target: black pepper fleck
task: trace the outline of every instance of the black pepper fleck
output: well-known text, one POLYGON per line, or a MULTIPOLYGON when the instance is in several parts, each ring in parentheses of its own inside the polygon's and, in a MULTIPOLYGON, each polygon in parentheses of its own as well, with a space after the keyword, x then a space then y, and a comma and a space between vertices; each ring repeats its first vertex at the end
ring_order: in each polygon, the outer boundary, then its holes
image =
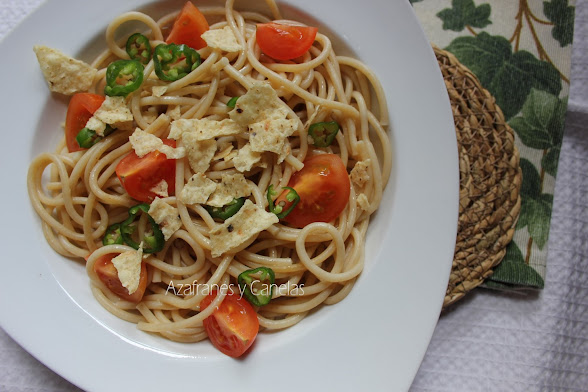
POLYGON ((237 113, 242 113, 243 111, 243 109, 239 108, 236 109, 237 113))
POLYGON ((227 228, 227 229, 229 233, 233 231, 234 229, 232 224, 230 224, 227 228))

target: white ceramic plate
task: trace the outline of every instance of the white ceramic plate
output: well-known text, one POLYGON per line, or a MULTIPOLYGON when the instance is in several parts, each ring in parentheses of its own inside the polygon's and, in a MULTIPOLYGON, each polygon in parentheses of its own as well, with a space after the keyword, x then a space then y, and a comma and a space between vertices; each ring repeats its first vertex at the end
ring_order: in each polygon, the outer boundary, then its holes
MULTIPOLYGON (((1 158, 3 221, 0 238, 3 255, 0 265, 0 324, 17 342, 52 369, 75 384, 87 390, 177 390, 215 388, 299 390, 305 388, 331 390, 408 390, 424 354, 440 312, 453 254, 458 206, 458 173, 456 144, 449 102, 435 58, 406 0, 285 0, 301 18, 310 15, 336 34, 380 76, 386 90, 391 118, 391 136, 394 152, 393 171, 382 205, 369 229, 365 270, 350 295, 341 304, 323 308, 294 327, 278 333, 261 333, 251 353, 244 360, 233 360, 217 352, 209 343, 178 344, 135 330, 135 326, 115 318, 98 305, 91 294, 82 264, 57 256, 44 241, 38 218, 30 206, 26 188, 26 173, 30 160, 42 151, 52 151, 60 135, 56 132, 65 116, 66 100, 48 92, 32 50, 33 44, 45 44, 71 54, 87 51, 88 42, 101 42, 106 26, 115 15, 142 6, 145 0, 105 0, 82 3, 77 0, 48 1, 0 44, 0 51, 5 56, 0 77, 4 98, 2 120, 5 146, 1 158)), ((244 7, 248 1, 237 1, 237 7, 244 7)), ((182 1, 174 3, 172 9, 181 7, 182 1)))

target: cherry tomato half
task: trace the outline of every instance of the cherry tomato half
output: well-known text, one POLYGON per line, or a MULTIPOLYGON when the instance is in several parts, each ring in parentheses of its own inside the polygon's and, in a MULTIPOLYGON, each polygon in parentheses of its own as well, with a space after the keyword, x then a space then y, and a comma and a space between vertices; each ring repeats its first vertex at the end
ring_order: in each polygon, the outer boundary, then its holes
MULTIPOLYGON (((228 293, 219 307, 208 317, 202 322, 213 345, 223 353, 231 357, 240 357, 252 345, 259 331, 259 322, 255 311, 248 301, 236 294, 228 293)), ((206 309, 215 298, 217 294, 215 290, 202 300, 200 306, 201 310, 206 309)))
MULTIPOLYGON (((168 185, 168 194, 173 195, 175 187, 175 180, 176 164, 175 159, 168 159, 165 154, 158 151, 154 151, 147 154, 140 159, 133 150, 120 161, 116 168, 116 173, 122 185, 130 196, 134 199, 149 203, 157 196, 151 189, 152 189, 164 179, 168 185)), ((164 144, 175 148, 176 142, 170 139, 163 139, 164 144)))
MULTIPOLYGON (((348 202, 350 193, 350 180, 344 164, 339 156, 334 154, 321 154, 307 158, 304 162, 304 167, 299 171, 293 174, 288 184, 298 193, 300 200, 296 207, 283 220, 295 227, 301 228, 313 222, 330 222, 341 214, 348 202)), ((285 189, 276 200, 276 204, 283 202, 285 211, 291 203, 284 198, 289 191, 285 189)))
POLYGON ((200 49, 207 46, 206 42, 201 38, 201 34, 209 30, 209 25, 204 15, 189 1, 185 3, 185 4, 174 23, 171 31, 166 40, 167 43, 174 43, 178 45, 184 44, 194 49, 200 49))
POLYGON ((277 60, 290 60, 301 56, 309 50, 315 39, 319 28, 313 27, 293 26, 274 23, 257 24, 256 37, 257 42, 263 53, 277 60))
POLYGON ((123 286, 118 277, 118 272, 111 260, 118 254, 113 253, 111 254, 107 254, 99 258, 94 264, 93 268, 99 278, 111 292, 120 297, 121 299, 136 303, 140 302, 143 296, 147 286, 148 280, 147 268, 145 262, 141 263, 141 271, 138 289, 132 293, 134 294, 129 294, 128 289, 123 286))
POLYGON ((73 95, 69 103, 66 116, 65 127, 66 144, 69 152, 84 150, 84 148, 80 147, 76 139, 77 134, 83 129, 88 121, 100 107, 106 98, 97 94, 85 93, 78 93, 73 95))

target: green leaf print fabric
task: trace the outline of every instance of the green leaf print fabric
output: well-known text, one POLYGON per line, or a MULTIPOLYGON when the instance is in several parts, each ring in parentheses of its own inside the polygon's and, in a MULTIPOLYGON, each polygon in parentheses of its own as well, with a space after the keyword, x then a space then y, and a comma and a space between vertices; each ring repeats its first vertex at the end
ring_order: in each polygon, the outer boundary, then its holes
POLYGON ((484 86, 495 98, 509 124, 513 128, 521 158, 520 164, 523 175, 521 190, 521 210, 513 241, 509 244, 505 257, 485 284, 489 287, 501 289, 543 288, 546 270, 547 250, 557 167, 563 135, 569 85, 575 5, 575 0, 498 0, 488 1, 466 0, 411 0, 415 12, 431 42, 455 55, 459 61, 473 72, 484 86))
POLYGON ((543 90, 558 95, 562 87, 558 71, 551 64, 539 60, 530 53, 525 51, 512 52, 511 44, 505 37, 493 36, 483 32, 474 37, 458 37, 445 49, 451 52, 476 75, 484 87, 492 93, 507 119, 519 112, 532 88, 543 90))
POLYGON ((448 30, 461 31, 467 26, 482 28, 491 23, 489 19, 491 8, 489 4, 483 4, 477 7, 474 4, 473 0, 454 0, 451 10, 450 8, 444 9, 437 14, 443 21, 443 29, 448 30))

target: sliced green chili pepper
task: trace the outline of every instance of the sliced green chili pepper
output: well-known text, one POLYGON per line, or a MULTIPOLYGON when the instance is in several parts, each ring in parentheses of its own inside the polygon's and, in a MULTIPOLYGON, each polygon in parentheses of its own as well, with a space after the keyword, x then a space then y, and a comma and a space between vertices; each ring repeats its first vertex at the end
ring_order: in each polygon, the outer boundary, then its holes
POLYGON ((81 129, 77 136, 76 135, 76 140, 78 144, 81 148, 90 148, 102 138, 97 136, 96 132, 90 129, 85 127, 85 128, 81 129))
POLYGON ((106 74, 106 86, 104 91, 106 95, 113 96, 126 96, 139 88, 143 81, 144 66, 138 60, 116 60, 107 67, 106 74))
POLYGON ((107 123, 104 131, 102 136, 97 135, 96 132, 86 127, 80 130, 80 131, 76 137, 76 141, 81 148, 89 148, 113 132, 115 130, 107 123))
POLYGON ((237 101, 239 98, 239 96, 235 96, 237 97, 233 97, 226 103, 227 107, 232 108, 234 109, 237 101))
POLYGON ((144 64, 148 63, 151 57, 152 53, 152 49, 148 38, 142 34, 136 33, 131 35, 128 39, 126 43, 126 51, 131 59, 139 61, 144 64))
POLYGON ((183 78, 200 65, 200 56, 197 51, 183 44, 177 45, 173 44, 161 44, 155 47, 153 58, 156 75, 163 81, 174 81, 183 78))
POLYGON ((108 227, 106 231, 102 241, 103 245, 124 244, 120 229, 121 223, 117 223, 108 227))
POLYGON ((129 246, 135 249, 139 249, 140 243, 134 241, 131 236, 136 228, 133 224, 137 218, 137 215, 141 212, 145 213, 150 224, 152 233, 145 235, 141 242, 143 242, 143 253, 154 253, 163 249, 165 242, 164 236, 159 226, 148 213, 150 207, 149 204, 140 204, 134 206, 129 209, 129 217, 120 224, 120 231, 123 241, 129 246))
POLYGON ((204 206, 207 211, 208 211, 212 218, 217 219, 223 220, 223 221, 236 214, 245 203, 245 198, 237 198, 222 207, 204 206))
POLYGON ((268 304, 272 298, 273 293, 273 289, 275 285, 275 275, 272 269, 265 267, 261 267, 245 271, 238 276, 238 283, 242 293, 251 304, 255 306, 263 306, 268 304))
POLYGON ((338 123, 334 121, 329 122, 321 122, 312 124, 309 128, 308 133, 313 139, 315 147, 327 147, 331 145, 335 138, 340 128, 338 123))
POLYGON ((270 185, 267 192, 267 199, 269 204, 269 208, 270 212, 274 213, 280 219, 284 218, 293 210, 300 200, 300 197, 294 189, 290 187, 284 187, 281 189, 288 189, 289 191, 285 197, 288 202, 292 203, 290 207, 285 211, 282 211, 286 203, 283 201, 275 205, 272 197, 277 195, 277 192, 273 190, 273 185, 270 185))

